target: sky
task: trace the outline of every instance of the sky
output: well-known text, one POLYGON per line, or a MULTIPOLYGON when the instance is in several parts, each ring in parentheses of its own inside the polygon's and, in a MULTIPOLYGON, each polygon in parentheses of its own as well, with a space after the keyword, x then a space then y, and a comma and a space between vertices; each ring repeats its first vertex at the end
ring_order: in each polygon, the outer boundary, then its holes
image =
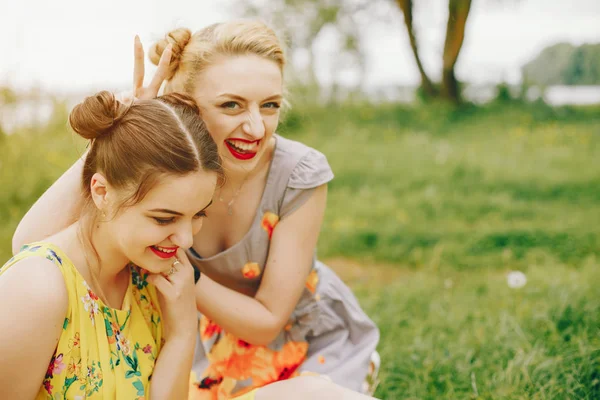
MULTIPOLYGON (((185 26, 193 30, 232 17, 227 1, 140 0, 122 1, 56 0, 52 2, 38 0, 0 1, 0 35, 0 84, 19 89, 37 87, 58 93, 80 92, 90 89, 127 89, 130 85, 133 66, 132 48, 134 35, 139 34, 146 48, 172 28, 185 26)), ((558 42, 582 43, 587 42, 600 42, 600 0, 474 0, 468 23, 466 38, 457 68, 458 78, 476 83, 517 82, 520 78, 520 67, 548 45, 558 42)), ((392 17, 392 24, 375 24, 362 31, 367 57, 366 85, 417 85, 418 75, 400 13, 392 17)), ((416 0, 415 21, 425 67, 434 79, 439 76, 448 0, 416 0)), ((330 61, 336 54, 335 37, 324 35, 316 45, 320 56, 317 62, 318 77, 326 84, 331 72, 330 61)), ((150 73, 153 69, 147 61, 147 69, 150 73)))

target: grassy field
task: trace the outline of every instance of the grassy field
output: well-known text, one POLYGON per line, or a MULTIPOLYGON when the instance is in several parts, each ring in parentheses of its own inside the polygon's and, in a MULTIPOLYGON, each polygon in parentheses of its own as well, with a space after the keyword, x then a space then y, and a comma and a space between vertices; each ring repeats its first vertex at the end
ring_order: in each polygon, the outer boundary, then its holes
MULTIPOLYGON (((468 107, 458 110, 442 106, 350 105, 317 108, 298 107, 289 113, 279 132, 318 148, 327 155, 337 177, 330 186, 329 203, 318 252, 349 282, 382 332, 381 352, 383 361, 378 398, 396 399, 599 399, 600 391, 600 108, 551 108, 542 104, 498 103, 483 107, 468 107), (525 287, 514 290, 507 285, 506 276, 510 270, 522 270, 528 278, 525 287)), ((74 141, 65 128, 66 115, 59 112, 49 125, 1 139, 0 178, 0 258, 9 259, 11 233, 27 208, 82 150, 81 142, 74 141)))

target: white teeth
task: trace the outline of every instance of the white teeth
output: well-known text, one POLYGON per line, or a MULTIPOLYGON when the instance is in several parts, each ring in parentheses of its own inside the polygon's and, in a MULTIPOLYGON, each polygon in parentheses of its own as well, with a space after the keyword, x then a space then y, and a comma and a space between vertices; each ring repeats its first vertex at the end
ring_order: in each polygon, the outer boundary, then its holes
POLYGON ((257 146, 257 142, 249 143, 242 142, 240 141, 228 140, 228 143, 236 149, 239 150, 245 151, 249 151, 254 150, 257 146))
POLYGON ((157 249, 163 252, 168 253, 172 253, 176 251, 175 249, 167 249, 162 247, 156 246, 155 246, 157 249))

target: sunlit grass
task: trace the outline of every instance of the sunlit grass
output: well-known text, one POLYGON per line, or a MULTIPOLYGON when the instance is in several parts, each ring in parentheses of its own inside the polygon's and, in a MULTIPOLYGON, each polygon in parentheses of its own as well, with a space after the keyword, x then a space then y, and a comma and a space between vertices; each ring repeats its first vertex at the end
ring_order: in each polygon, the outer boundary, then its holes
MULTIPOLYGON (((288 116, 280 131, 285 135, 314 146, 326 154, 337 176, 330 186, 328 208, 318 251, 354 288, 362 304, 381 328, 382 372, 377 396, 388 399, 600 399, 600 211, 600 108, 560 109, 516 103, 457 110, 444 106, 351 105, 319 108, 298 106, 288 116), (510 289, 505 281, 508 271, 521 269, 529 280, 523 289, 510 289)), ((83 150, 81 142, 75 141, 66 128, 66 114, 61 111, 49 125, 0 140, 0 258, 9 259, 12 233, 23 213, 83 150)))
POLYGON ((595 221, 600 221, 600 118, 584 111, 576 119, 572 110, 563 118, 558 111, 546 120, 535 120, 536 106, 521 110, 506 106, 472 112, 440 122, 434 108, 429 114, 431 125, 389 119, 393 109, 384 112, 365 105, 366 109, 321 112, 316 116, 296 118, 298 126, 289 127, 291 136, 313 145, 326 153, 337 177, 331 184, 325 227, 322 232, 320 250, 324 256, 350 256, 381 261, 424 265, 437 256, 441 264, 454 268, 498 267, 510 264, 524 266, 541 253, 565 262, 577 261, 600 250, 600 236, 595 221))
MULTIPOLYGON (((558 264, 538 264, 530 266, 527 274, 528 282, 523 289, 511 289, 507 284, 505 270, 441 271, 431 268, 403 270, 395 277, 389 272, 385 285, 379 278, 371 282, 364 276, 350 279, 364 306, 371 314, 382 331, 381 352, 383 356, 382 379, 377 396, 387 399, 595 399, 600 397, 600 298, 597 291, 600 278, 600 264, 592 258, 575 268, 558 264)), ((365 276, 370 273, 365 265, 365 276)))

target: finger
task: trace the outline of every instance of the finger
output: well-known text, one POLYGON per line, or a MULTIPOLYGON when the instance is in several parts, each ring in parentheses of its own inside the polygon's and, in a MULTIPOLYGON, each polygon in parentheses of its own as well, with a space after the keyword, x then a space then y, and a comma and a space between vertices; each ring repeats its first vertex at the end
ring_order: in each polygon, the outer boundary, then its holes
POLYGON ((156 95, 157 95, 160 88, 167 76, 168 68, 171 60, 172 52, 172 46, 170 43, 165 49, 162 54, 156 71, 152 80, 148 87, 148 89, 156 95))
POLYGON ((176 257, 178 261, 179 261, 183 264, 191 267, 191 264, 188 257, 187 256, 186 252, 182 248, 178 248, 176 253, 176 257))
POLYGON ((134 94, 135 96, 135 90, 143 87, 143 83, 145 71, 144 62, 144 52, 143 47, 138 35, 136 35, 134 42, 134 72, 133 76, 134 94))
POLYGON ((123 91, 117 94, 115 97, 118 101, 124 104, 128 104, 129 103, 134 99, 133 94, 130 90, 126 91, 123 91))
POLYGON ((177 257, 178 259, 183 265, 181 269, 186 278, 190 276, 191 276, 193 280, 194 272, 194 268, 189 259, 186 252, 180 248, 177 253, 177 257))
POLYGON ((159 292, 166 298, 170 299, 174 296, 174 291, 173 284, 166 278, 160 274, 152 274, 148 276, 147 281, 156 287, 159 292))

